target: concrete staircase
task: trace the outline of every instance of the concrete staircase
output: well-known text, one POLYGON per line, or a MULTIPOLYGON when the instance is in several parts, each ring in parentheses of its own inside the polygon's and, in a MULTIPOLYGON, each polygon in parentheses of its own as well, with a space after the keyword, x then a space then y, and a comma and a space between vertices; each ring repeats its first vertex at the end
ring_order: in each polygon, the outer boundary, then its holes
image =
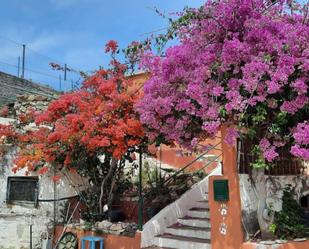
POLYGON ((206 199, 201 200, 194 203, 194 207, 189 209, 186 216, 177 219, 177 223, 167 227, 166 228, 164 233, 159 235, 155 236, 154 241, 155 248, 178 249, 211 249, 210 238, 210 220, 208 198, 208 194, 206 194, 206 199))
POLYGON ((141 248, 154 249, 211 249, 211 235, 210 214, 208 198, 208 194, 209 176, 222 175, 222 167, 220 162, 218 162, 217 167, 202 180, 191 187, 190 189, 174 202, 167 206, 144 225, 141 237, 141 248))

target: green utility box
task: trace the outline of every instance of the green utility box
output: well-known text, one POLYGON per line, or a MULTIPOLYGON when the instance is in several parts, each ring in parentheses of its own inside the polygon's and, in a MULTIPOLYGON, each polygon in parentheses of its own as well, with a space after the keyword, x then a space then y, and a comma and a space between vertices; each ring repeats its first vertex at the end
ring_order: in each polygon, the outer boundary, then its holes
POLYGON ((228 201, 229 199, 229 193, 228 180, 223 180, 219 179, 221 180, 214 180, 213 182, 214 196, 214 200, 216 201, 220 201, 220 202, 224 201, 228 201))

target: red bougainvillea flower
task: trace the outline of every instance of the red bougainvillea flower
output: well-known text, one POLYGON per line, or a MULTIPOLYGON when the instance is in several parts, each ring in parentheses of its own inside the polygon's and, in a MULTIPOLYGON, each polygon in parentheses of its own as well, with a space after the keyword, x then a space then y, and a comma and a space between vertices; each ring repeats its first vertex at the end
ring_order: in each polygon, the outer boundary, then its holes
POLYGON ((45 166, 41 168, 38 170, 38 173, 42 175, 43 174, 47 173, 49 171, 49 167, 45 166))
MULTIPOLYGON (((125 76, 126 66, 119 63, 113 57, 112 65, 115 66, 111 69, 98 71, 84 81, 82 88, 76 91, 64 94, 49 104, 48 109, 39 115, 30 110, 24 115, 19 116, 20 124, 25 126, 34 120, 37 126, 36 129, 25 132, 20 129, 16 131, 13 126, 0 126, 0 139, 7 140, 9 138, 14 140, 20 149, 15 163, 16 165, 15 170, 24 168, 28 171, 38 171, 39 174, 44 174, 52 167, 56 166, 60 170, 64 168, 71 170, 75 170, 75 162, 79 160, 79 156, 82 152, 85 157, 96 157, 103 154, 107 154, 117 160, 119 160, 129 151, 135 150, 145 139, 144 131, 134 107, 140 96, 135 92, 131 92, 130 87, 132 84, 131 79, 125 76)), ((114 41, 110 41, 107 45, 107 51, 115 52, 118 44, 114 41)))
POLYGON ((54 182, 58 182, 61 178, 61 176, 60 175, 56 175, 52 177, 52 179, 54 182))
POLYGON ((116 52, 118 48, 118 44, 117 41, 113 40, 110 40, 105 46, 105 52, 107 53, 109 52, 114 53, 116 52))

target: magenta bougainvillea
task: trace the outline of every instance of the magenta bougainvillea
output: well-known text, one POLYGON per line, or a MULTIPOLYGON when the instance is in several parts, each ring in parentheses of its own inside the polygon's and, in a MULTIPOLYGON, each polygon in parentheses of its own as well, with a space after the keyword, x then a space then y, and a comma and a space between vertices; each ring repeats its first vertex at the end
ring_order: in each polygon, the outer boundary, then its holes
POLYGON ((150 53, 145 54, 141 63, 143 68, 151 72, 152 76, 143 89, 145 93, 138 106, 142 122, 147 126, 149 137, 158 142, 175 142, 192 150, 203 138, 216 135, 221 124, 226 123, 233 124, 236 129, 230 129, 226 140, 232 142, 240 133, 252 139, 264 163, 273 162, 278 156, 278 147, 289 146, 293 155, 308 160, 309 148, 308 136, 309 98, 308 94, 309 74, 309 35, 308 6, 303 6, 292 1, 234 0, 224 0, 220 1, 207 1, 202 8, 194 10, 190 9, 191 18, 187 25, 180 27, 178 33, 180 44, 167 49, 164 58, 150 53))
POLYGON ((304 158, 305 160, 309 160, 309 151, 308 147, 309 143, 309 124, 308 122, 306 123, 302 123, 298 124, 293 136, 296 142, 296 144, 292 146, 291 151, 293 155, 304 158))

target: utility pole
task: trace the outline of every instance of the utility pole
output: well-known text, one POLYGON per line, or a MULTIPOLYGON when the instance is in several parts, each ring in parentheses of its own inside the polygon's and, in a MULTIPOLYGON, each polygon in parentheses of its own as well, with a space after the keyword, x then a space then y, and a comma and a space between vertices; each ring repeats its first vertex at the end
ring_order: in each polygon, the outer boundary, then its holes
POLYGON ((18 64, 17 77, 19 77, 20 73, 20 56, 18 56, 18 64))
POLYGON ((67 64, 65 64, 64 69, 64 81, 68 80, 67 79, 67 64))
POLYGON ((21 78, 24 78, 25 74, 25 60, 26 46, 25 44, 21 45, 23 46, 22 61, 22 71, 21 78))

